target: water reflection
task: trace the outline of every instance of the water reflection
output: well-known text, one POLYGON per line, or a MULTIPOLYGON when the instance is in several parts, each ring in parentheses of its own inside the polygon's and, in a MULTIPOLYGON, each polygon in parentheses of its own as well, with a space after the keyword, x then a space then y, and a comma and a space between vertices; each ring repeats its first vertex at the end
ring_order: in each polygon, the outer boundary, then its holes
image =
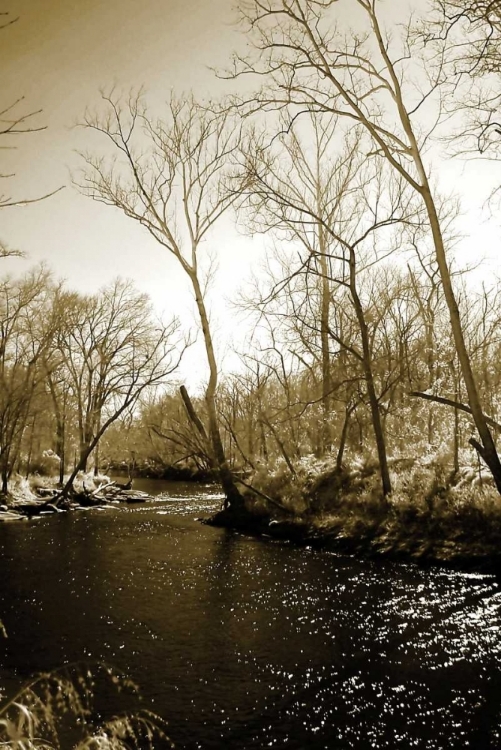
POLYGON ((169 720, 175 744, 188 750, 219 748, 429 748, 499 748, 500 643, 499 639, 501 592, 494 578, 359 561, 272 542, 264 542, 198 524, 195 517, 220 505, 217 493, 170 485, 170 496, 148 504, 64 516, 0 528, 3 575, 0 591, 2 615, 10 637, 2 643, 2 673, 22 675, 84 657, 104 659, 133 675, 141 683, 146 701, 169 720))

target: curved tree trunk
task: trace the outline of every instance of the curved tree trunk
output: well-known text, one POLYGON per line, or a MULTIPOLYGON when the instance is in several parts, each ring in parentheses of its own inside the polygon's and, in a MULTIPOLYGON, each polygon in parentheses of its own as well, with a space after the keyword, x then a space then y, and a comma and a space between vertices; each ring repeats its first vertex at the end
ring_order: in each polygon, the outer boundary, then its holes
POLYGON ((499 493, 501 494, 501 464, 495 444, 483 413, 478 390, 464 336, 459 309, 452 284, 440 222, 418 141, 414 132, 410 116, 405 105, 399 78, 389 57, 387 47, 384 42, 374 8, 369 13, 380 51, 393 83, 395 99, 400 120, 409 142, 409 149, 420 180, 420 184, 413 180, 410 174, 402 170, 406 179, 422 197, 430 225, 441 283, 449 313, 452 333, 457 354, 468 397, 468 401, 481 442, 473 441, 477 451, 489 468, 499 493))

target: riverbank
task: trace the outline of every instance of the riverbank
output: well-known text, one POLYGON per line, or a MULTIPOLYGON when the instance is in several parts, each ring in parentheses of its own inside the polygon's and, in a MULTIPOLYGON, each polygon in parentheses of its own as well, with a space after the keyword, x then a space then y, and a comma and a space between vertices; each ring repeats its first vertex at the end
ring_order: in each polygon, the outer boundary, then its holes
MULTIPOLYGON (((169 481, 181 481, 199 483, 205 484, 218 481, 210 470, 202 469, 193 464, 181 463, 168 465, 160 463, 154 463, 151 461, 139 461, 134 465, 133 472, 134 477, 148 479, 157 479, 169 481)), ((117 462, 108 464, 106 471, 116 476, 129 477, 131 472, 131 466, 126 462, 117 462)))
POLYGON ((236 518, 227 511, 220 512, 207 521, 211 525, 220 526, 255 535, 288 541, 301 545, 332 551, 337 553, 415 563, 423 566, 436 565, 458 570, 482 572, 501 575, 501 520, 496 513, 495 525, 491 527, 491 519, 481 512, 439 514, 431 512, 423 514, 409 509, 402 510, 391 506, 385 512, 364 506, 355 508, 347 507, 334 514, 318 515, 306 514, 293 518, 276 514, 272 516, 256 515, 250 512, 247 518, 240 516, 236 518))
POLYGON ((17 476, 11 481, 8 493, 0 496, 0 522, 25 520, 30 518, 76 510, 125 503, 138 503, 152 499, 148 493, 133 489, 132 482, 122 483, 115 481, 104 475, 96 477, 91 474, 81 474, 77 475, 72 491, 66 497, 62 497, 61 488, 56 479, 34 475, 27 479, 17 476))
MULTIPOLYGON (((384 503, 379 493, 378 478, 369 464, 341 472, 327 468, 322 471, 317 466, 289 477, 282 471, 269 471, 251 479, 259 489, 260 495, 246 489, 246 510, 237 516, 233 512, 222 511, 205 521, 211 525, 222 526, 257 536, 278 539, 342 554, 415 563, 423 566, 436 565, 461 570, 501 574, 501 501, 494 489, 484 478, 481 485, 465 471, 454 481, 436 465, 418 469, 405 465, 393 473, 395 490, 384 503), (265 500, 266 493, 270 494, 271 503, 265 500)), ((111 482, 107 476, 79 475, 74 495, 60 504, 54 502, 58 490, 55 479, 35 476, 28 481, 19 477, 12 484, 12 491, 0 507, 0 521, 14 521, 85 508, 104 507, 109 504, 144 502, 152 498, 149 494, 111 482)))
POLYGON ((356 469, 298 472, 295 477, 271 476, 266 484, 257 476, 259 494, 246 493, 246 512, 237 516, 227 510, 217 514, 209 522, 216 525, 345 554, 415 563, 424 566, 436 565, 466 571, 479 571, 501 575, 501 499, 486 477, 478 477, 478 473, 467 466, 454 477, 436 463, 417 467, 404 464, 393 472, 394 491, 386 500, 380 495, 378 477, 371 466, 360 466, 356 469), (272 493, 274 504, 266 503, 263 495, 272 493))

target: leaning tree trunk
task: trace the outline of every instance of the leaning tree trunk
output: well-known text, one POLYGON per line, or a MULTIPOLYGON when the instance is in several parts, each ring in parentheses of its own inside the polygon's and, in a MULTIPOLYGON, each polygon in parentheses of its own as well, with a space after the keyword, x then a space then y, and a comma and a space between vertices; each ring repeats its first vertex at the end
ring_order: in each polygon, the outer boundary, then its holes
POLYGON ((417 139, 414 133, 410 117, 403 100, 400 81, 391 63, 377 23, 373 23, 382 55, 388 67, 394 86, 399 115, 405 132, 409 140, 410 152, 420 179, 420 185, 407 175, 408 180, 422 197, 426 210, 432 234, 436 260, 439 271, 442 288, 448 309, 454 343, 466 389, 470 408, 481 443, 472 438, 470 442, 485 462, 490 470, 499 493, 501 494, 501 464, 496 447, 483 412, 477 386, 464 337, 459 309, 452 284, 441 227, 440 221, 417 139))
POLYGON ((481 443, 473 439, 470 441, 488 467, 493 477, 497 490, 501 495, 501 464, 496 447, 483 412, 475 379, 464 337, 459 310, 453 288, 438 216, 428 183, 426 182, 422 190, 423 197, 428 213, 434 241, 437 264, 439 269, 444 295, 448 308, 453 337, 468 397, 468 401, 481 443))
POLYGON ((195 270, 190 276, 195 294, 195 298, 200 318, 209 367, 210 374, 205 396, 208 417, 209 437, 210 446, 226 499, 225 507, 235 512, 241 512, 245 510, 244 500, 237 487, 227 461, 220 433, 216 408, 216 392, 218 380, 218 372, 208 318, 202 293, 195 270))

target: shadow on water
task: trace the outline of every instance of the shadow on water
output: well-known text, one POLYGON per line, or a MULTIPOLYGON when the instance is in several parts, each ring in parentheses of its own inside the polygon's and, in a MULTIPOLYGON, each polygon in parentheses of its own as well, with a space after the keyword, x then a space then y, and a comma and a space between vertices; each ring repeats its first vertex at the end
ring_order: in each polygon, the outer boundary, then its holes
POLYGON ((271 747, 296 749, 345 748, 499 748, 500 640, 500 589, 494 578, 357 560, 256 539, 199 524, 194 517, 217 508, 221 500, 213 489, 169 483, 169 496, 136 506, 122 506, 104 511, 80 512, 0 528, 0 561, 4 572, 0 586, 0 608, 10 638, 1 641, 1 668, 5 683, 43 669, 86 658, 107 661, 135 678, 142 687, 145 704, 169 720, 171 736, 179 748, 204 750, 271 747))

